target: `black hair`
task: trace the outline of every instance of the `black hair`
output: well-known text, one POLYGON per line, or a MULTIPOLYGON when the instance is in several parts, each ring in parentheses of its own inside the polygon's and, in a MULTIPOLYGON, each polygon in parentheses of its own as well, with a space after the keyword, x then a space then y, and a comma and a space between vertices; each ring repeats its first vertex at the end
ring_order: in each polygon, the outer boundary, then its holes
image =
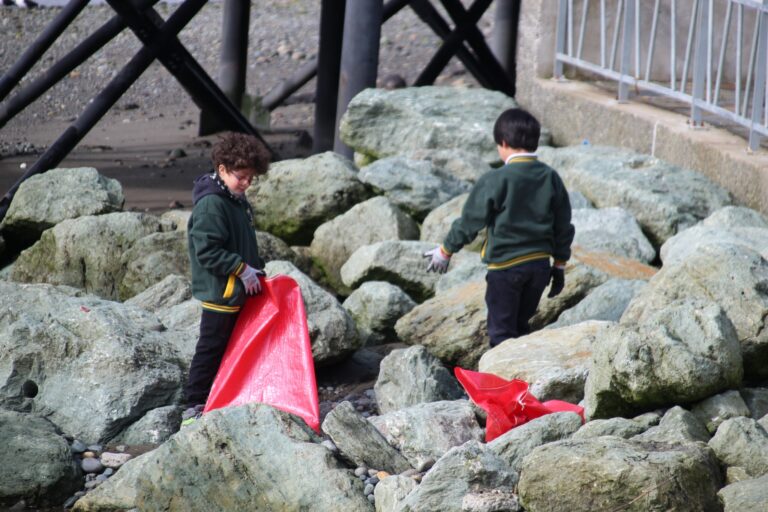
POLYGON ((225 132, 213 147, 211 158, 215 168, 222 164, 230 171, 237 169, 253 169, 257 175, 266 174, 270 161, 270 155, 268 149, 257 137, 247 134, 235 132, 225 132))
POLYGON ((499 116, 495 123, 493 131, 496 144, 500 146, 504 143, 511 148, 523 149, 529 152, 533 152, 537 149, 541 128, 539 123, 533 115, 523 109, 517 108, 513 108, 505 111, 499 116))

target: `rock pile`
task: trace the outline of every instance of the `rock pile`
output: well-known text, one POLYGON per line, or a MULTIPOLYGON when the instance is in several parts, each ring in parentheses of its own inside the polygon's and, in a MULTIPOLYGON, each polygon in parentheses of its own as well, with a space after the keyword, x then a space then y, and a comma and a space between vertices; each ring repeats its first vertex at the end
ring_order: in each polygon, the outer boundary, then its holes
MULTIPOLYGON (((475 244, 456 254, 446 275, 426 274, 420 253, 438 244, 477 176, 469 170, 493 161, 491 136, 460 131, 488 124, 509 101, 486 91, 449 90, 452 103, 483 105, 457 113, 428 107, 449 92, 428 88, 403 92, 368 91, 357 99, 343 123, 346 142, 358 151, 361 167, 332 154, 281 163, 247 192, 257 210, 258 240, 270 275, 287 274, 298 282, 305 302, 313 354, 318 368, 379 353, 377 379, 352 391, 323 387, 322 430, 316 433, 291 414, 258 403, 216 410, 179 432, 181 387, 196 340, 200 310, 190 293, 183 214, 161 217, 116 211, 90 196, 66 215, 45 206, 23 205, 41 231, 28 230, 35 241, 0 278, 0 447, 0 506, 71 506, 80 511, 147 510, 329 510, 394 512, 443 510, 461 512, 581 510, 762 510, 768 499, 768 329, 768 221, 757 212, 731 205, 728 193, 692 171, 673 167, 650 157, 611 148, 541 148, 542 158, 558 167, 572 193, 577 239, 562 295, 541 302, 533 334, 487 349, 484 269, 475 244), (468 399, 448 369, 454 365, 527 381, 535 397, 583 404, 588 422, 572 412, 539 417, 485 444, 485 413, 468 399), (137 445, 155 448, 131 459, 137 445), (417 121, 439 127, 428 133, 417 121)), ((58 170, 52 177, 68 183, 83 170, 58 170)), ((119 198, 119 189, 97 176, 93 179, 119 198)))

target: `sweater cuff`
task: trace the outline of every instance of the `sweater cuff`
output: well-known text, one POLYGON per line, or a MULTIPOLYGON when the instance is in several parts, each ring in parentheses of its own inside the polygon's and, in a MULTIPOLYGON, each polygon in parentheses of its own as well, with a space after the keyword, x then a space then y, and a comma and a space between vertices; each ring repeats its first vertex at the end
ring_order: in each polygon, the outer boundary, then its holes
POLYGON ((563 270, 566 268, 567 261, 563 260, 559 260, 555 259, 553 263, 553 266, 556 268, 563 270))
POLYGON ((245 262, 241 261, 235 269, 234 273, 236 276, 240 276, 244 270, 245 270, 246 266, 245 262))

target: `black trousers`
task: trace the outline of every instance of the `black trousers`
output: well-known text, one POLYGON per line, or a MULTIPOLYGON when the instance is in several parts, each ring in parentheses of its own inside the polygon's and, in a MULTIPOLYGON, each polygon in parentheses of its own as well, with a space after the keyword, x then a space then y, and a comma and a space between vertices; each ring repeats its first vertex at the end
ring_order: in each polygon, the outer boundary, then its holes
POLYGON ((539 260, 500 270, 489 270, 486 275, 487 287, 485 299, 488 311, 487 325, 491 348, 508 339, 521 336, 530 333, 529 321, 535 313, 543 292, 550 279, 550 265, 548 260, 539 260))
POLYGON ((205 404, 237 319, 239 313, 221 313, 203 310, 200 325, 200 335, 190 367, 189 376, 185 389, 185 397, 187 405, 191 407, 200 404, 205 404))

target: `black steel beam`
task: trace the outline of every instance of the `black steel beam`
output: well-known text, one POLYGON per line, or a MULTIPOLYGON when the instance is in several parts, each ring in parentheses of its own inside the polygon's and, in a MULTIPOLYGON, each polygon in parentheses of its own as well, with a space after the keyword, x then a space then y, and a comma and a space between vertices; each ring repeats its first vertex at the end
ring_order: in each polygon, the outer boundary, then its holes
MULTIPOLYGON (((427 0, 412 0, 411 7, 420 19, 431 28, 436 35, 443 40, 449 37, 452 31, 449 25, 431 3, 427 0)), ((491 82, 488 80, 484 71, 474 55, 463 44, 458 47, 456 55, 481 86, 487 88, 492 88, 491 82)), ((414 85, 429 85, 427 84, 420 84, 414 83, 414 85)))
POLYGON ((319 153, 333 149, 339 85, 339 77, 343 39, 344 18, 346 0, 322 0, 321 6, 318 55, 316 67, 317 73, 317 80, 315 96, 315 114, 312 153, 319 153))
POLYGON ((353 150, 344 144, 339 138, 338 133, 339 123, 351 99, 365 88, 376 86, 378 66, 380 34, 383 21, 383 0, 354 0, 347 5, 345 16, 343 45, 339 83, 339 92, 337 106, 337 116, 335 134, 334 151, 349 158, 353 157, 353 150))
POLYGON ((513 83, 515 82, 516 70, 516 55, 518 26, 520 14, 521 0, 496 0, 496 6, 494 18, 494 26, 492 36, 492 50, 503 68, 507 73, 513 83))
MULTIPOLYGON (((511 96, 515 95, 515 85, 494 55, 490 49, 483 34, 476 25, 467 26, 467 42, 474 51, 482 68, 486 71, 486 75, 492 82, 494 88, 511 96)), ((460 0, 441 0, 441 2, 456 25, 459 25, 463 19, 467 16, 467 11, 460 0)))
POLYGON ((416 80, 414 85, 419 86, 428 85, 433 83, 459 49, 463 44, 471 27, 474 27, 490 5, 492 0, 475 0, 466 16, 462 18, 453 31, 448 36, 443 39, 443 43, 416 80))
MULTIPOLYGON (((231 130, 250 134, 258 138, 269 148, 267 144, 258 132, 227 97, 175 36, 167 38, 166 45, 158 55, 158 59, 188 92, 195 103, 202 110, 218 114, 222 126, 231 130)), ((123 17, 128 25, 142 42, 147 44, 161 32, 158 26, 162 19, 153 9, 144 13, 120 0, 106 0, 114 10, 123 17)))
MULTIPOLYGON (((45 71, 31 82, 19 89, 16 93, 0 106, 0 129, 16 115, 32 103, 105 45, 124 29, 126 25, 119 16, 115 16, 108 21, 45 71)), ((143 10, 155 4, 160 0, 142 0, 138 2, 138 7, 143 10)))
POLYGON ((149 44, 143 46, 118 74, 93 100, 84 111, 14 184, 0 200, 0 222, 5 217, 14 195, 22 183, 31 176, 44 172, 58 165, 130 87, 168 45, 171 40, 181 31, 205 4, 207 0, 185 0, 168 19, 149 44))
POLYGON ((224 93, 236 107, 240 108, 245 90, 247 66, 248 34, 250 22, 250 1, 234 0, 225 0, 222 23, 222 49, 219 72, 219 86, 224 93))
POLYGON ((4 99, 11 90, 18 84, 21 79, 33 66, 77 16, 88 3, 88 0, 71 0, 67 4, 19 58, 0 78, 0 102, 4 99))

